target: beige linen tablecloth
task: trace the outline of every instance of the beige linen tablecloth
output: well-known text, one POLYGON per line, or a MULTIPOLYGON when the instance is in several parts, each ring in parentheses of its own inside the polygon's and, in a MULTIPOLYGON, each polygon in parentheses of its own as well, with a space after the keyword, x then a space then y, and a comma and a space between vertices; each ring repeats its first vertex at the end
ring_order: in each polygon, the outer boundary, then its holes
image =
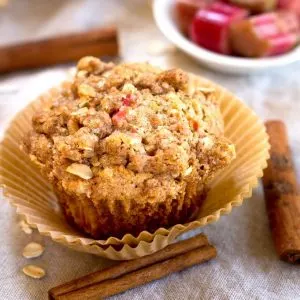
MULTIPOLYGON (((223 85, 238 95, 263 118, 280 118, 285 120, 288 126, 292 148, 297 166, 300 167, 300 63, 275 71, 265 73, 260 75, 239 77, 216 73, 203 68, 180 52, 166 53, 152 57, 148 52, 157 41, 168 44, 154 24, 148 4, 142 0, 115 1, 95 0, 64 0, 10 0, 9 7, 0 10, 0 40, 2 44, 30 38, 42 37, 56 33, 83 29, 115 21, 120 25, 123 59, 131 61, 147 61, 165 67, 180 67, 188 71, 203 75, 223 85)), ((260 187, 255 190, 252 198, 246 201, 242 207, 235 208, 229 216, 222 217, 220 221, 202 229, 218 249, 218 257, 213 261, 170 276, 164 279, 129 291, 112 299, 264 299, 300 299, 300 266, 292 266, 278 260, 275 254, 269 230, 262 191, 260 187)), ((31 237, 25 234, 18 228, 15 210, 0 196, 0 236, 1 240, 0 253, 0 300, 29 299, 47 299, 47 290, 56 285, 112 264, 113 262, 91 255, 75 252, 57 244, 35 232, 31 237), (36 280, 26 277, 21 271, 21 267, 30 262, 21 256, 23 247, 30 241, 41 242, 47 247, 43 256, 31 262, 45 267, 47 274, 43 280, 36 280)), ((3 134, 4 129, 10 118, 23 106, 40 93, 63 78, 69 65, 50 69, 26 72, 0 77, 0 92, 5 90, 11 94, 0 95, 0 133, 3 134)))

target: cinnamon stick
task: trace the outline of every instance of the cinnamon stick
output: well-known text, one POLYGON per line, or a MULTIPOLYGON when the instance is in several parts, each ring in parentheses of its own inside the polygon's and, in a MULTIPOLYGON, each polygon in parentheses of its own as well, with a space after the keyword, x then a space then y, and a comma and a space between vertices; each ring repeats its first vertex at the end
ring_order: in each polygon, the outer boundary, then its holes
MULTIPOLYGON (((215 256, 216 251, 214 247, 208 245, 208 241, 205 235, 201 234, 193 238, 170 245, 163 249, 153 254, 137 259, 129 261, 126 261, 112 267, 93 273, 57 287, 53 288, 49 291, 49 299, 60 299, 61 296, 68 297, 65 295, 72 295, 76 292, 77 294, 84 293, 90 296, 97 292, 97 286, 101 283, 101 292, 103 288, 102 284, 109 281, 111 286, 113 281, 117 278, 118 280, 135 272, 138 270, 145 270, 148 268, 157 264, 159 269, 161 269, 162 262, 188 253, 196 249, 200 251, 199 249, 204 250, 205 257, 203 259, 209 259, 215 256), (207 256, 207 248, 205 251, 204 247, 210 247, 209 256, 207 256)), ((130 280, 129 283, 133 284, 137 283, 136 278, 134 281, 130 280)), ((201 253, 199 257, 204 257, 201 253)), ((124 278, 119 282, 123 282, 124 278)), ((148 280, 156 280, 155 279, 148 280)))
POLYGON ((213 246, 209 245, 205 235, 201 234, 190 239, 186 240, 170 245, 163 249, 153 254, 140 258, 134 260, 126 261, 114 266, 88 275, 77 279, 70 282, 54 288, 49 291, 49 299, 98 299, 122 292, 126 290, 151 281, 158 279, 176 271, 181 270, 195 264, 206 261, 216 256, 216 250, 213 246))
POLYGON ((291 154, 288 143, 287 132, 284 123, 280 121, 268 121, 266 124, 267 133, 269 134, 269 141, 271 146, 270 157, 267 168, 264 172, 263 182, 266 201, 266 205, 269 218, 270 226, 277 253, 282 260, 292 263, 300 263, 300 198, 296 175, 293 166, 291 154))
POLYGON ((47 66, 77 60, 86 55, 99 56, 117 56, 119 50, 118 43, 117 30, 115 26, 111 26, 104 28, 98 28, 83 32, 59 36, 41 40, 18 44, 5 46, 0 48, 0 73, 8 72, 25 69, 47 66))
POLYGON ((212 245, 207 245, 169 259, 124 275, 115 279, 107 280, 103 282, 93 285, 59 296, 55 299, 63 300, 80 299, 101 299, 123 292, 127 290, 161 278, 166 276, 173 272, 177 272, 197 264, 207 261, 216 256, 216 250, 212 245))

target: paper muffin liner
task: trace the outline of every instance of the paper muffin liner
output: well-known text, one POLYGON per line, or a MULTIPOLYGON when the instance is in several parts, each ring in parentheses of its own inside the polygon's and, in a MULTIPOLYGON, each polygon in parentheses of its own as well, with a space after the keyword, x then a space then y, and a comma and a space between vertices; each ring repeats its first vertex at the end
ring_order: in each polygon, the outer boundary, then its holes
POLYGON ((230 213, 233 207, 241 205, 244 198, 250 197, 253 189, 262 175, 269 155, 268 137, 263 124, 253 111, 232 94, 223 88, 203 78, 191 75, 191 89, 200 86, 214 89, 221 103, 221 112, 224 120, 225 136, 235 144, 237 157, 228 167, 218 173, 210 185, 210 190, 195 221, 184 224, 178 224, 169 228, 160 228, 154 233, 143 231, 136 237, 130 234, 124 235, 122 239, 111 237, 106 240, 97 240, 86 237, 80 232, 70 226, 63 215, 51 186, 41 175, 39 171, 24 152, 20 148, 20 144, 25 134, 31 129, 31 119, 34 113, 49 102, 53 96, 57 95, 63 87, 69 86, 71 82, 66 82, 42 95, 19 113, 11 123, 0 146, 0 182, 5 196, 16 209, 17 213, 25 217, 27 222, 42 234, 50 237, 55 241, 79 251, 91 253, 111 259, 118 260, 128 260, 151 254, 165 247, 177 238, 181 234, 189 230, 217 221, 221 215, 230 213))

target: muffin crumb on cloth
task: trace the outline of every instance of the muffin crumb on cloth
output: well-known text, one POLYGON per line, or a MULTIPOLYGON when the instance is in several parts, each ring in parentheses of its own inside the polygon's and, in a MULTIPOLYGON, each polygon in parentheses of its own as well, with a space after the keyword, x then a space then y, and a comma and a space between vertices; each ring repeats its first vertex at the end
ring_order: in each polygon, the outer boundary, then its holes
POLYGON ((189 221, 197 212, 206 193, 208 183, 215 173, 229 164, 235 157, 234 147, 223 135, 223 121, 220 113, 218 100, 213 90, 195 87, 191 94, 189 87, 189 75, 180 69, 162 70, 145 63, 132 63, 116 65, 112 63, 105 63, 95 57, 84 57, 78 62, 77 71, 71 86, 62 90, 52 101, 51 105, 35 115, 32 120, 33 129, 24 140, 25 150, 52 184, 68 220, 82 230, 95 238, 120 237, 127 233, 137 235, 144 230, 152 232, 159 228, 189 221))

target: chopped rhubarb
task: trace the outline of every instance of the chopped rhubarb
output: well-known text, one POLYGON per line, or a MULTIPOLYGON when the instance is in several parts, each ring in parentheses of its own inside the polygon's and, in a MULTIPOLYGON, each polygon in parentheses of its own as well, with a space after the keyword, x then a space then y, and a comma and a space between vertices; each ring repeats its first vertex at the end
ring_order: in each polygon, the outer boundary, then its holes
POLYGON ((239 7, 221 2, 214 2, 213 4, 209 6, 209 9, 216 12, 221 13, 229 17, 233 20, 238 20, 246 18, 249 14, 250 13, 246 10, 239 7))
POLYGON ((192 124, 194 131, 198 131, 199 127, 199 122, 195 120, 193 120, 192 124))
POLYGON ((121 109, 117 112, 117 113, 113 115, 112 120, 112 122, 115 126, 120 127, 124 120, 125 120, 126 114, 127 114, 125 110, 121 109))
POLYGON ((300 34, 300 25, 295 13, 286 11, 264 14, 253 17, 247 20, 243 20, 232 25, 230 32, 232 49, 236 54, 248 57, 257 57, 272 56, 285 53, 289 51, 299 42, 300 34))
POLYGON ((240 7, 241 7, 245 8, 249 10, 253 13, 263 13, 269 11, 271 11, 275 9, 278 3, 278 0, 229 0, 229 2, 240 7))
POLYGON ((190 24, 191 24, 194 17, 198 10, 207 7, 207 5, 213 0, 176 0, 175 9, 176 18, 179 26, 181 30, 184 34, 187 34, 189 30, 190 24))
POLYGON ((270 45, 268 53, 267 51, 267 56, 272 56, 281 54, 285 53, 289 51, 298 43, 299 39, 299 33, 298 35, 294 33, 286 33, 284 34, 280 34, 275 37, 270 39, 270 45))
POLYGON ((131 94, 128 94, 124 97, 122 97, 122 104, 118 111, 116 112, 115 113, 112 118, 112 122, 115 126, 120 127, 125 119, 128 109, 126 109, 130 106, 133 106, 135 103, 135 96, 131 94))
POLYGON ((131 106, 133 105, 135 101, 134 102, 134 98, 132 94, 128 94, 128 95, 125 96, 127 97, 123 97, 122 100, 122 104, 125 106, 131 106))
POLYGON ((300 1, 298 0, 278 0, 279 2, 278 7, 282 9, 291 11, 298 15, 297 16, 300 20, 300 1))
POLYGON ((295 14, 291 12, 283 11, 278 11, 280 12, 262 14, 251 18, 251 22, 256 26, 258 26, 262 30, 266 31, 268 36, 276 35, 276 34, 284 32, 286 33, 289 32, 293 32, 299 30, 299 22, 295 14), (269 27, 269 30, 264 29, 269 27))
POLYGON ((196 15, 193 21, 192 25, 190 29, 190 36, 192 40, 197 44, 205 48, 219 53, 226 54, 230 54, 231 50, 229 46, 229 27, 233 22, 238 21, 245 18, 248 14, 246 10, 230 5, 220 2, 216 2, 207 8, 199 11, 196 15))

